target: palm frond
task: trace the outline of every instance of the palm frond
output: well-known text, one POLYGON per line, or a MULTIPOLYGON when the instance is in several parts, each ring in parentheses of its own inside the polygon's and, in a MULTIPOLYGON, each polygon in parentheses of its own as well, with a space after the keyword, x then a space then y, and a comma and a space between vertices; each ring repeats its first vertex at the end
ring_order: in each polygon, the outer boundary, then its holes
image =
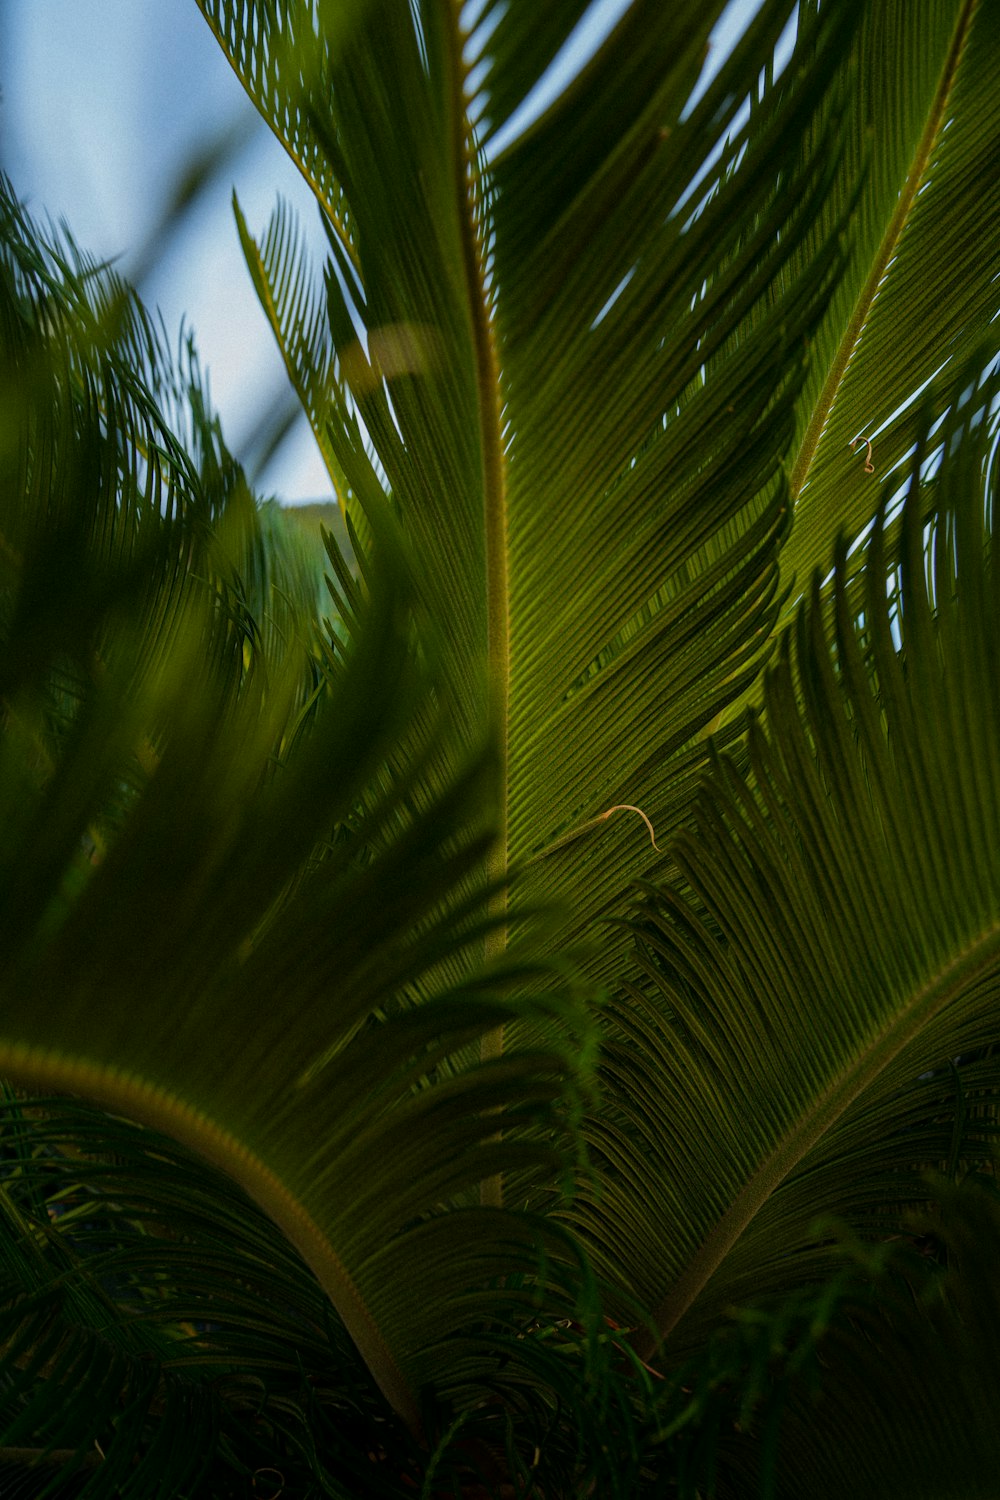
POLYGON ((18 1468, 30 1473, 30 1451, 40 1455, 48 1438, 59 1448, 43 1472, 69 1476, 75 1444, 78 1475, 89 1495, 118 1494, 124 1484, 146 1493, 238 1493, 256 1470, 271 1469, 289 1487, 321 1482, 334 1494, 396 1494, 403 1473, 419 1474, 413 1439, 386 1412, 384 1403, 315 1279, 279 1231, 231 1181, 167 1138, 72 1099, 7 1097, 2 1120, 3 1287, 0 1320, 0 1457, 20 1454, 18 1468), (332 1429, 320 1459, 311 1451, 312 1435, 322 1422, 332 1429), (373 1427, 382 1433, 384 1458, 369 1457, 373 1427))
MULTIPOLYGON (((835 565, 836 645, 826 636, 819 575, 795 626, 795 672, 789 635, 765 687, 766 731, 755 726, 750 739, 751 784, 722 761, 699 803, 696 832, 679 840, 673 851, 692 895, 653 890, 639 930, 645 975, 612 1008, 621 1028, 607 1055, 613 1109, 588 1133, 605 1166, 602 1195, 572 1215, 593 1246, 596 1265, 654 1311, 652 1330, 635 1335, 644 1358, 666 1336, 668 1358, 697 1342, 733 1301, 819 1274, 825 1250, 812 1225, 816 1215, 831 1211, 888 1229, 920 1197, 920 1167, 944 1167, 956 1150, 983 1153, 981 1131, 955 1147, 954 1087, 933 1072, 995 1040, 998 962, 996 823, 998 800, 994 679, 998 620, 989 458, 995 439, 996 380, 980 380, 975 368, 966 373, 964 398, 944 425, 927 571, 918 455, 905 504, 903 570, 897 594, 887 598, 882 517, 869 548, 863 613, 849 608, 845 540, 835 565)), ((970 1092, 990 1109, 1000 1080, 994 1055, 985 1057, 970 1092)))
POLYGON ((959 4, 922 0, 918 3, 869 6, 853 46, 854 83, 843 126, 844 152, 837 184, 829 196, 822 222, 828 223, 864 180, 850 220, 851 261, 815 338, 811 372, 801 405, 790 483, 796 505, 793 531, 782 558, 783 577, 801 593, 816 567, 825 565, 836 533, 860 537, 882 501, 882 487, 902 485, 926 415, 918 395, 932 378, 939 417, 959 394, 969 354, 982 346, 1000 305, 997 287, 1000 261, 994 240, 979 229, 1000 210, 1000 114, 994 82, 1000 57, 1000 38, 995 7, 972 0, 959 4))
MULTIPOLYGON (((531 859, 511 898, 531 906, 540 890, 587 893, 570 941, 649 863, 638 820, 596 821, 611 806, 639 806, 664 833, 684 815, 698 749, 695 736, 757 671, 775 613, 775 561, 788 510, 778 471, 791 431, 807 341, 826 307, 840 257, 835 235, 797 280, 786 271, 796 247, 812 232, 831 164, 820 152, 787 174, 786 137, 804 132, 837 68, 851 18, 826 14, 801 39, 800 67, 775 83, 764 106, 740 126, 738 82, 771 55, 789 8, 768 4, 701 103, 687 110, 714 10, 633 5, 583 75, 535 126, 493 154, 491 145, 574 25, 579 6, 555 6, 524 48, 519 7, 480 17, 470 39, 438 5, 373 4, 336 46, 319 41, 309 81, 302 66, 282 85, 297 101, 294 123, 256 90, 277 131, 301 157, 305 118, 345 204, 346 239, 327 215, 333 259, 326 275, 332 349, 321 339, 305 362, 310 397, 334 376, 322 421, 349 507, 380 509, 387 488, 414 550, 421 611, 440 623, 449 709, 472 739, 491 712, 503 747, 497 879, 531 859), (470 125, 464 96, 474 69, 484 100, 481 128, 470 125), (762 227, 747 239, 741 225, 758 213, 762 227)), ((259 249, 243 239, 253 274, 291 367, 302 363, 301 334, 289 309, 314 304, 299 255, 279 215, 259 249)), ((209 8, 225 40, 237 25, 236 7, 209 8)), ((610 971, 609 953, 594 952, 592 973, 610 971)), ((301 25, 295 5, 286 7, 289 35, 301 25)))
MULTIPOLYGON (((492 964, 482 963, 492 893, 482 882, 495 771, 487 750, 450 752, 442 734, 428 747, 426 701, 434 697, 430 667, 420 668, 410 643, 407 575, 389 552, 360 607, 353 647, 333 679, 291 639, 272 650, 259 629, 247 649, 247 601, 238 598, 240 517, 225 509, 215 527, 181 547, 169 515, 151 500, 141 515, 140 546, 107 548, 103 526, 119 509, 118 465, 93 489, 76 447, 118 445, 128 460, 132 428, 104 420, 103 407, 69 399, 91 373, 84 351, 40 393, 30 388, 21 412, 29 473, 40 473, 37 516, 12 491, 11 516, 24 519, 4 601, 7 629, 0 675, 6 714, 0 793, 5 828, 0 955, 4 994, 0 1066, 19 1085, 77 1093, 171 1133, 233 1174, 284 1227, 323 1283, 392 1402, 419 1429, 418 1388, 431 1374, 472 1366, 450 1352, 449 1336, 474 1322, 478 1295, 497 1276, 534 1273, 546 1253, 544 1231, 506 1214, 454 1209, 466 1191, 503 1166, 524 1174, 571 1170, 574 1096, 586 1023, 571 980, 544 963, 530 937, 492 964), (494 1067, 469 1070, 465 1054, 480 1035, 518 1013, 556 1023, 547 1043, 517 1048, 494 1067), (43 763, 35 764, 31 746, 65 662, 76 688, 43 763), (413 799, 409 786, 431 753, 444 765, 430 799, 413 799), (447 966, 457 953, 464 958, 465 982, 456 986, 447 966), (386 766, 401 744, 413 751, 412 763, 386 766)), ((488 1307, 532 1305, 528 1288, 490 1295, 488 1307)))
MULTIPOLYGON (((820 1483, 796 1371, 829 1362, 838 1430, 867 1312, 821 1339, 843 1292, 835 1213, 876 1261, 930 1192, 926 1168, 955 1180, 991 1159, 998 1122, 997 592, 993 541, 997 252, 980 230, 997 192, 996 7, 981 0, 835 5, 766 0, 703 93, 699 68, 723 2, 633 0, 579 74, 530 114, 588 8, 578 0, 452 5, 430 0, 199 0, 236 73, 315 191, 330 253, 319 282, 283 205, 258 241, 235 206, 249 272, 327 464, 356 559, 329 542, 335 621, 317 635, 307 571, 261 517, 205 400, 193 345, 175 359, 130 292, 68 247, 47 246, 6 196, 0 310, 13 414, 5 415, 0 570, 1 1066, 24 1087, 81 1094, 144 1128, 49 1100, 6 1109, 18 1165, 2 1203, 8 1319, 0 1350, 8 1441, 37 1453, 62 1430, 82 1459, 87 1400, 67 1393, 94 1367, 93 1417, 116 1451, 94 1482, 108 1492, 136 1465, 152 1493, 154 1456, 190 1410, 223 1473, 176 1481, 228 1493, 247 1407, 224 1362, 257 1369, 273 1417, 264 1438, 304 1490, 492 1494, 720 1494, 820 1483), (62 1115, 79 1150, 92 1126, 122 1163, 89 1153, 59 1213, 49 1180, 62 1115), (188 1186, 196 1212, 162 1187, 193 1271, 154 1232, 157 1156, 188 1186), (356 1361, 374 1463, 334 1437, 356 1361), (600 985, 609 989, 600 1103, 584 1110, 600 985), (785 1388, 795 1459, 780 1482, 772 1450, 785 1388), (317 1387, 287 1360, 298 1327, 308 1374, 329 1360, 329 1384, 317 1387), (274 1316, 252 1311, 249 1292, 269 1280, 282 1290, 274 1316)), ((923 1339, 887 1294, 877 1333, 897 1371, 923 1339)))
MULTIPOLYGON (((310 423, 318 447, 324 459, 342 513, 349 509, 349 487, 337 463, 327 430, 330 407, 339 397, 324 298, 314 283, 311 266, 300 239, 293 213, 280 200, 261 244, 255 243, 234 195, 234 209, 239 235, 254 286, 283 355, 290 383, 310 423)), ((348 420, 348 412, 341 410, 341 422, 348 420)))
POLYGON ((1000 1225, 995 1178, 970 1175, 959 1187, 931 1184, 932 1208, 907 1225, 907 1242, 920 1250, 907 1261, 893 1256, 874 1281, 876 1297, 858 1298, 846 1319, 839 1319, 821 1346, 825 1377, 812 1398, 799 1390, 782 1417, 781 1478, 774 1491, 779 1497, 809 1494, 820 1500, 846 1493, 927 1500, 943 1495, 990 1496, 1000 1455, 997 1424, 996 1331, 1000 1325, 995 1270, 1000 1225))

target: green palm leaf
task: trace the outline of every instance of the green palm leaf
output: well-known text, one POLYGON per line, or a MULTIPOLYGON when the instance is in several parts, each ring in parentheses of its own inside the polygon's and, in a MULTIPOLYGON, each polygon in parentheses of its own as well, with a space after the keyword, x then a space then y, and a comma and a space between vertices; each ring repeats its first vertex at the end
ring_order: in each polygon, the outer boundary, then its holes
POLYGON ((532 1448, 557 1452, 561 1485, 657 1486, 637 1449, 664 1442, 646 1361, 665 1333, 672 1397, 734 1300, 811 1285, 835 1267, 815 1214, 831 1209, 874 1238, 896 1230, 929 1165, 950 1170, 986 1150, 995 1128, 996 935, 993 562, 983 475, 994 426, 986 368, 999 264, 979 225, 995 217, 997 11, 983 0, 764 5, 701 98, 692 91, 721 5, 634 0, 580 74, 527 125, 521 113, 586 11, 580 0, 459 6, 436 0, 198 0, 235 71, 314 189, 331 252, 320 288, 283 207, 258 242, 235 207, 250 273, 326 462, 356 552, 357 574, 331 541, 336 633, 319 642, 279 600, 274 561, 194 381, 135 381, 91 495, 71 444, 110 429, 124 370, 58 351, 35 436, 11 443, 16 544, 5 558, 9 671, 3 792, 10 833, 3 1065, 27 1084, 78 1091, 175 1136, 233 1174, 282 1227, 318 1278, 388 1401, 418 1433, 421 1387, 432 1389, 434 1451, 423 1482, 542 1483, 513 1414, 532 1419, 532 1448), (595 1173, 568 1208, 561 1199, 590 1037, 576 981, 610 990, 601 1102, 585 1123, 595 1173), (634 1338, 631 1352, 572 1322, 571 1244, 583 1244, 634 1338), (625 1362, 629 1391, 609 1419, 628 1463, 566 1457, 579 1438, 561 1407, 599 1413, 625 1362), (192 409, 191 464, 158 411, 170 403, 192 409), (815 568, 794 651, 779 628, 815 568), (136 536, 112 525, 122 470, 136 536), (80 856, 86 828, 107 829, 99 864, 80 856), (918 483, 920 464, 934 435, 946 462, 918 483), (619 920, 640 876, 647 899, 631 925, 619 920), (778 40, 798 9, 791 57, 777 66, 778 40), (927 407, 897 410, 935 373, 927 407), (849 442, 874 431, 872 469, 849 442), (742 712, 764 694, 766 732, 742 712), (910 474, 902 521, 892 490, 910 474), (711 755, 728 752, 697 797, 711 755))
MULTIPOLYGON (((326 220, 334 259, 326 272, 331 344, 311 314, 302 258, 282 209, 258 248, 239 224, 252 274, 290 368, 297 371, 347 514, 377 513, 386 488, 404 520, 423 610, 447 625, 442 646, 450 712, 473 740, 489 713, 502 744, 500 842, 490 868, 495 878, 517 869, 511 902, 531 904, 542 891, 571 897, 576 914, 567 938, 582 932, 657 855, 636 813, 601 819, 612 807, 640 808, 662 834, 683 816, 701 749, 694 737, 755 674, 775 613, 775 556, 788 512, 778 461, 790 438, 807 338, 822 316, 839 261, 834 239, 797 280, 787 269, 822 203, 829 165, 818 155, 781 183, 785 136, 805 130, 845 43, 844 17, 824 18, 802 41, 803 73, 788 76, 695 186, 738 111, 736 80, 770 56, 788 7, 766 6, 734 59, 692 113, 685 112, 713 15, 699 8, 632 7, 579 83, 531 130, 491 158, 491 142, 574 24, 578 6, 556 8, 525 48, 518 6, 494 18, 488 7, 468 41, 456 16, 428 3, 414 20, 405 6, 371 6, 341 50, 316 45, 315 86, 279 50, 251 49, 267 86, 250 69, 235 7, 204 7, 248 85, 297 160, 321 153, 347 207, 326 220), (488 118, 477 133, 467 122, 462 90, 473 66, 484 75, 488 118), (757 213, 767 226, 747 237, 742 226, 757 213)), ((615 973, 615 942, 591 956, 594 977, 615 973)))
POLYGON ((815 340, 815 356, 801 407, 790 482, 796 505, 795 526, 782 560, 783 575, 802 591, 816 567, 825 566, 837 531, 856 538, 876 513, 881 483, 905 481, 907 460, 921 429, 925 408, 912 400, 933 376, 938 416, 957 396, 970 352, 979 347, 997 311, 1000 258, 993 238, 979 231, 1000 209, 997 164, 1000 110, 994 85, 1000 56, 1000 34, 995 7, 972 0, 959 3, 919 3, 869 6, 853 47, 856 79, 844 127, 845 150, 838 183, 826 206, 827 223, 855 190, 859 172, 865 183, 851 219, 851 260, 815 340))
POLYGON ((22 1102, 9 1097, 3 1114, 2 1279, 3 1332, 0 1463, 18 1454, 20 1469, 42 1457, 46 1437, 57 1445, 52 1463, 67 1468, 67 1449, 75 1443, 89 1495, 115 1495, 126 1482, 138 1490, 227 1494, 266 1469, 306 1488, 315 1477, 310 1434, 329 1422, 320 1470, 332 1494, 396 1493, 401 1474, 416 1471, 413 1439, 385 1421, 382 1401, 315 1279, 279 1231, 231 1181, 165 1137, 65 1097, 22 1102), (379 1464, 368 1453, 373 1415, 390 1450, 379 1464))
MULTIPOLYGON (((445 1210, 500 1167, 559 1174, 565 1164, 580 1009, 568 988, 523 944, 484 967, 481 949, 493 924, 480 874, 490 846, 491 756, 426 742, 433 677, 415 662, 408 636, 408 584, 388 545, 370 600, 359 599, 354 646, 333 676, 288 640, 277 650, 249 622, 246 589, 228 551, 227 529, 242 525, 231 511, 182 547, 164 516, 157 474, 149 479, 138 542, 109 550, 102 530, 131 457, 131 428, 102 423, 91 404, 67 400, 76 375, 57 368, 42 401, 29 387, 20 448, 38 482, 8 581, 3 683, 8 721, 0 781, 4 826, 2 1069, 22 1085, 84 1094, 112 1110, 164 1129, 234 1175, 281 1224, 317 1274, 395 1407, 418 1429, 417 1387, 433 1373, 455 1379, 476 1362, 447 1342, 458 1328, 468 1337, 485 1284, 503 1274, 532 1272, 543 1249, 529 1222, 469 1208, 455 1221, 445 1210), (471 1073, 464 1055, 479 1036, 518 1013, 547 1019, 548 1041, 471 1073), (98 438, 110 448, 105 486, 90 490, 76 448, 98 438), (75 684, 57 733, 48 736, 45 700, 63 676, 75 684), (429 803, 410 789, 429 753, 447 766, 429 803), (35 439, 36 412, 55 427, 49 449, 35 439), (409 745, 415 764, 384 767, 399 744, 409 745), (456 953, 469 956, 460 988, 447 975, 456 953), (32 762, 30 731, 49 742, 44 762, 32 762), (514 985, 530 993, 515 1006, 514 985)), ((489 1297, 489 1311, 531 1300, 513 1290, 489 1297)), ((106 406, 117 398, 113 367, 107 369, 106 406)), ((85 390, 91 369, 81 349, 79 382, 85 390)))
MULTIPOLYGON (((347 514, 377 517, 388 493, 414 551, 420 613, 445 622, 443 700, 463 735, 473 739, 489 714, 502 746, 495 878, 514 873, 506 915, 553 891, 573 904, 565 939, 592 934, 594 917, 614 910, 628 881, 656 863, 636 809, 664 836, 687 818, 705 729, 754 682, 776 619, 777 556, 794 568, 806 521, 785 545, 789 508, 806 486, 795 459, 844 347, 844 327, 882 252, 901 181, 913 176, 896 239, 927 211, 956 151, 958 178, 997 133, 973 104, 989 71, 990 20, 967 6, 935 11, 935 46, 882 106, 875 88, 852 87, 858 66, 881 67, 891 48, 871 36, 895 28, 905 49, 924 45, 914 18, 831 6, 802 15, 792 61, 776 76, 770 60, 789 8, 766 5, 702 101, 687 107, 714 11, 633 4, 580 78, 529 128, 505 143, 504 129, 578 19, 579 6, 553 7, 543 26, 527 26, 521 7, 484 8, 467 38, 459 17, 436 6, 371 5, 345 41, 310 48, 310 65, 262 42, 235 6, 204 7, 259 105, 312 180, 336 183, 319 194, 333 254, 326 278, 330 336, 312 313, 303 339, 304 261, 281 213, 258 247, 239 226, 263 306, 309 403, 347 514), (891 146, 858 191, 873 111, 891 146), (737 111, 758 71, 769 75, 742 125, 737 111), (850 271, 837 288, 840 240, 851 243, 850 271), (944 128, 965 89, 962 127, 944 128), (787 454, 793 479, 789 496, 779 472, 787 454), (934 191, 918 192, 933 167, 934 191)), ((642 1300, 668 1274, 659 1235, 642 1227, 646 1272, 628 1246, 638 1227, 624 1201, 583 1210, 601 1266, 642 1300)), ((992 272, 987 265, 942 312, 963 335, 948 351, 958 361, 981 328, 992 272)), ((589 957, 590 975, 614 982, 629 971, 621 940, 611 931, 589 957)), ((645 1032, 646 1061, 630 1056, 612 1083, 625 1099, 662 1060, 645 1032)), ((259 33, 296 35, 305 21, 293 4, 258 11, 259 33)), ((901 353, 879 386, 902 402, 923 378, 901 353)), ((821 495, 822 537, 805 559, 824 556, 843 513, 821 495)), ((909 252, 920 265, 926 236, 909 252)))
MULTIPOLYGON (((933 1073, 994 1039, 1000 950, 995 829, 998 801, 994 678, 997 594, 991 524, 993 496, 983 483, 996 435, 996 380, 978 383, 973 370, 940 438, 943 456, 934 486, 935 522, 925 569, 919 457, 912 474, 905 512, 903 570, 898 596, 887 598, 883 516, 870 544, 863 614, 849 607, 845 542, 839 548, 835 574, 836 650, 826 640, 818 578, 795 627, 795 672, 787 642, 765 688, 766 733, 755 728, 750 740, 751 786, 723 762, 705 789, 694 835, 680 839, 674 853, 693 894, 653 893, 641 929, 645 976, 614 1009, 623 1028, 606 1062, 619 1114, 596 1124, 591 1140, 605 1161, 605 1191, 593 1209, 576 1214, 602 1270, 653 1310, 653 1328, 636 1336, 645 1358, 665 1335, 672 1351, 696 1344, 731 1303, 820 1274, 826 1252, 813 1226, 817 1214, 838 1213, 890 1233, 905 1205, 922 1199, 919 1169, 983 1150, 982 1134, 955 1143, 954 1083, 933 1073)), ((996 1060, 987 1058, 971 1091, 976 1102, 997 1088, 996 1060)))

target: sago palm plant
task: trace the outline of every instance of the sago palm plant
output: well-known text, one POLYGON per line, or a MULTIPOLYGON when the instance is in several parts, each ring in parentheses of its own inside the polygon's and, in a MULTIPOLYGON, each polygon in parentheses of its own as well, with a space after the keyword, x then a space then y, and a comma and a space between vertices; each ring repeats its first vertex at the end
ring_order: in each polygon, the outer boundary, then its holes
POLYGON ((994 1141, 1000 1068, 1000 585, 993 548, 1000 289, 1000 7, 992 0, 765 0, 708 83, 698 82, 722 0, 632 0, 585 67, 535 109, 553 61, 588 13, 587 0, 197 0, 237 75, 314 190, 330 253, 316 276, 282 205, 259 241, 235 208, 249 270, 318 443, 353 543, 351 562, 330 539, 330 617, 314 625, 310 580, 262 521, 206 405, 190 348, 174 359, 130 292, 67 245, 46 242, 6 188, 3 195, 2 750, 0 1459, 12 1495, 403 1497, 993 1495, 1000 1464, 994 1141))

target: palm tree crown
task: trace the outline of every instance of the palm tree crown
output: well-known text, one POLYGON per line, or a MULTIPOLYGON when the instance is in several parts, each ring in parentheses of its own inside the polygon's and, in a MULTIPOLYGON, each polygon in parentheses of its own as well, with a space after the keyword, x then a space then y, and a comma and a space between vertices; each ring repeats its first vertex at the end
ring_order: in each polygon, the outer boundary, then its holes
POLYGON ((98 1495, 669 1496, 987 1495, 996 1467, 997 1205, 993 1187, 1000 941, 998 600, 991 539, 996 485, 1000 10, 991 0, 766 0, 707 86, 697 84, 721 4, 634 0, 583 69, 528 127, 517 114, 587 10, 585 1, 197 0, 235 72, 314 190, 330 253, 317 278, 282 204, 258 240, 233 200, 249 271, 326 464, 351 545, 328 538, 330 617, 317 624, 311 570, 259 509, 207 406, 193 349, 172 355, 129 288, 32 224, 3 185, 0 295, 3 299, 2 774, 3 1329, 0 1333, 0 1456, 27 1482, 98 1495))

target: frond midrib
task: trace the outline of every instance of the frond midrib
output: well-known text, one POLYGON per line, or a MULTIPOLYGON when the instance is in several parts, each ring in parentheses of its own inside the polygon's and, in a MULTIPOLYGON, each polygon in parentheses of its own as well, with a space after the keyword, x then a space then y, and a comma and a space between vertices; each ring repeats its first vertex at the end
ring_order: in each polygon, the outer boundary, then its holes
POLYGON ((35 1091, 53 1090, 81 1096, 109 1111, 171 1136, 235 1180, 281 1229, 315 1275, 332 1302, 380 1389, 414 1434, 422 1431, 418 1403, 357 1283, 303 1203, 265 1162, 216 1122, 165 1089, 143 1079, 125 1075, 118 1069, 67 1057, 24 1044, 0 1041, 0 1072, 21 1087, 35 1091))
MULTIPOLYGON (((499 767, 497 838, 487 864, 488 879, 497 886, 506 879, 509 860, 508 792, 510 653, 507 484, 501 413, 499 360, 487 289, 482 243, 476 217, 476 166, 472 152, 471 133, 464 102, 465 70, 462 55, 462 37, 456 16, 448 31, 451 100, 452 161, 466 305, 472 342, 481 457, 486 577, 486 618, 489 709, 497 740, 499 767)), ((489 1034, 480 1045, 484 1060, 502 1053, 502 1030, 489 1034)), ((506 930, 500 925, 487 939, 487 960, 497 955, 506 945, 506 930)), ((498 915, 506 912, 506 898, 501 890, 494 902, 498 915)))
POLYGON ((797 501, 806 483, 827 422, 855 351, 864 333, 873 302, 904 231, 946 121, 962 54, 980 0, 966 0, 955 28, 936 92, 905 183, 839 343, 791 469, 789 485, 793 504, 797 501))

